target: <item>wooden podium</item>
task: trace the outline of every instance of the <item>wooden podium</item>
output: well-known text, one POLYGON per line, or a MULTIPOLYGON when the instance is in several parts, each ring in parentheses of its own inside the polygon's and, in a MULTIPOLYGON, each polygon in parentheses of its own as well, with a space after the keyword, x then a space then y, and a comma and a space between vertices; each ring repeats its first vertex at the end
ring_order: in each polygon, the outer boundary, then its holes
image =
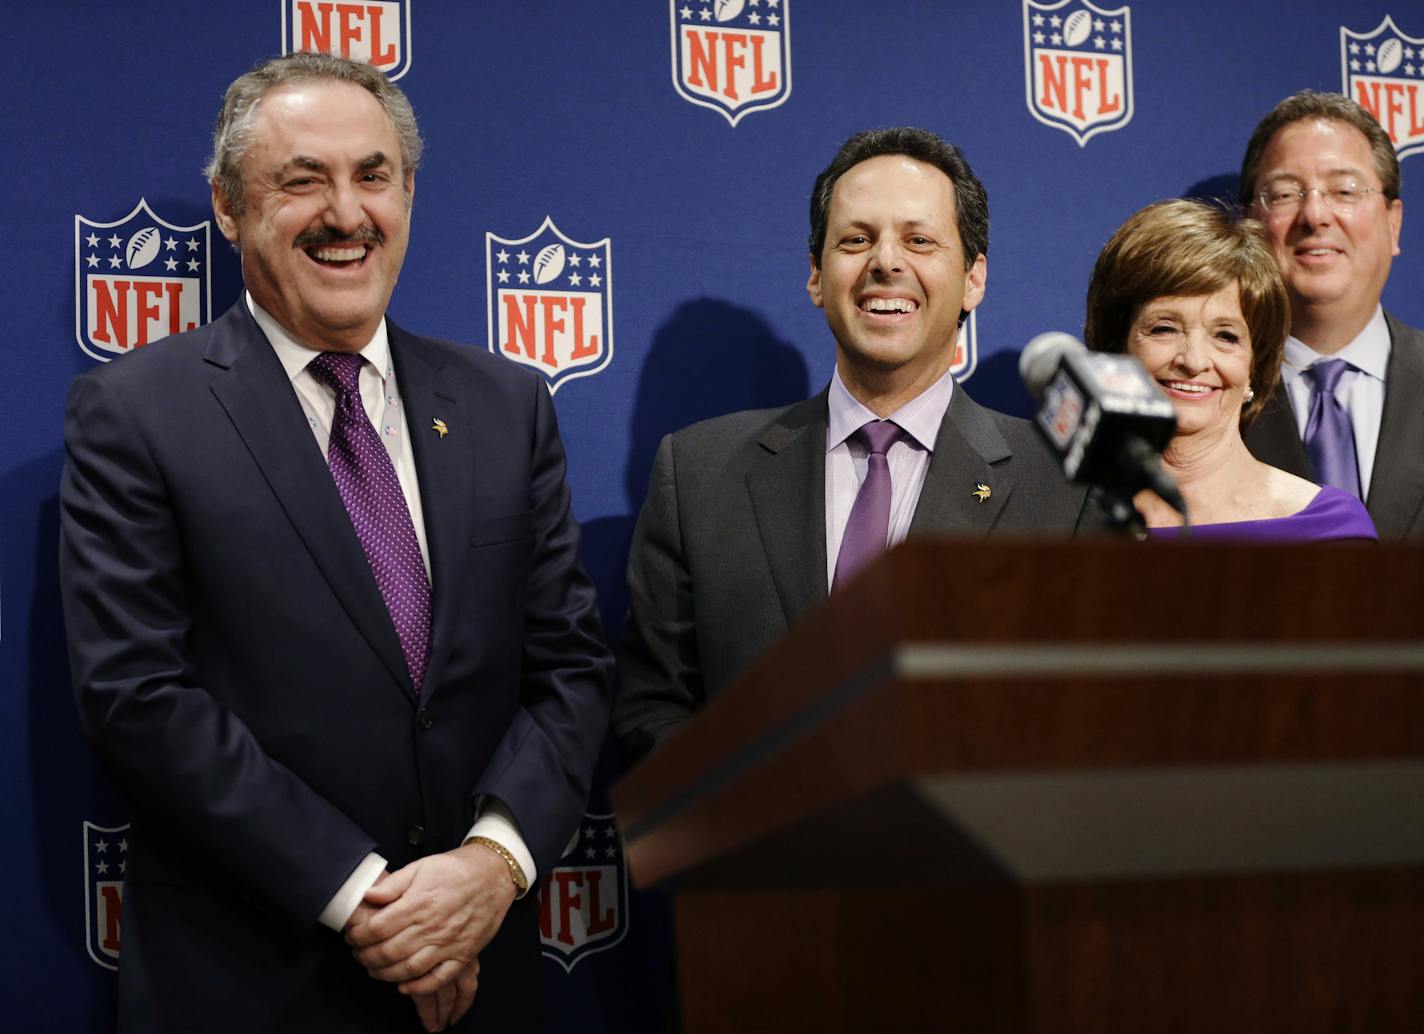
POLYGON ((926 540, 901 545, 812 615, 612 791, 635 882, 673 893, 684 1032, 1210 1032, 1412 1032, 1424 1031, 1424 549, 926 540))

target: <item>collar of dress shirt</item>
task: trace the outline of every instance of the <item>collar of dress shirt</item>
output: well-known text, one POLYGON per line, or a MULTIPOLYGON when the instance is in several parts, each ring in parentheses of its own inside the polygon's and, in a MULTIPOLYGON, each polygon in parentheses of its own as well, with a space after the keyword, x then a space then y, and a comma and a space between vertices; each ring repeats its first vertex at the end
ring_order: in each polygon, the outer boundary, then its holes
MULTIPOLYGON (((894 421, 924 450, 931 454, 954 389, 954 377, 947 371, 935 383, 886 418, 894 421)), ((852 396, 843 383, 837 368, 833 374, 828 397, 829 417, 827 439, 827 452, 835 449, 864 424, 881 418, 852 396)))
MULTIPOLYGON (((249 293, 245 291, 245 301, 255 320, 272 346, 290 379, 295 380, 319 352, 298 342, 268 313, 258 305, 249 293)), ((386 323, 383 317, 371 341, 358 352, 369 362, 384 384, 390 363, 390 353, 386 323)))
POLYGON ((1296 338, 1287 337, 1282 366, 1282 379, 1289 385, 1300 377, 1304 369, 1323 359, 1330 358, 1344 359, 1359 370, 1381 381, 1385 379, 1391 348, 1389 329, 1381 307, 1377 306, 1374 314, 1354 340, 1332 356, 1324 356, 1296 338))

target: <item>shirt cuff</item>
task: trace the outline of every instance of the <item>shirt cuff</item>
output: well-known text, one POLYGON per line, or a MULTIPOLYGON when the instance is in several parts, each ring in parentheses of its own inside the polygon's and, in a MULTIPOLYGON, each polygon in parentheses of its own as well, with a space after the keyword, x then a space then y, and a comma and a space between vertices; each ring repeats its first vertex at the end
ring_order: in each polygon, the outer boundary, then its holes
POLYGON ((364 895, 376 882, 385 870, 387 863, 383 857, 373 852, 365 857, 334 895, 318 918, 320 924, 337 932, 341 932, 361 901, 364 895))
POLYGON ((487 837, 504 847, 517 861, 531 889, 537 885, 537 870, 533 859, 510 812, 499 800, 486 798, 480 813, 466 837, 465 842, 476 836, 487 837))

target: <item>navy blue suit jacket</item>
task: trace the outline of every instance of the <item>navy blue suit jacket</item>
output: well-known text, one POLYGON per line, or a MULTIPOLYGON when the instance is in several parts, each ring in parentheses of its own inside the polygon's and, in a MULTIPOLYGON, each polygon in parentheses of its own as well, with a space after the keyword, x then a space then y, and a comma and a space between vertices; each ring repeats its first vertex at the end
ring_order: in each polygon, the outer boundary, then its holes
MULTIPOLYGON (((375 849, 396 866, 459 845, 482 794, 500 799, 511 811, 542 873, 553 865, 580 818, 606 724, 611 660, 601 640, 593 589, 582 569, 549 391, 533 374, 481 350, 418 337, 389 325, 391 353, 409 425, 425 517, 432 576, 432 642, 424 695, 416 700, 396 634, 343 504, 284 371, 244 304, 209 325, 155 344, 76 378, 68 400, 62 492, 61 575, 74 681, 84 730, 133 805, 121 960, 121 1027, 138 1030, 418 1029, 411 1003, 362 974, 338 936, 315 925, 316 917, 363 856, 375 849)), ((539 982, 533 895, 517 904, 482 960, 481 987, 469 1023, 494 1020, 501 997, 522 998, 526 1022, 539 982)))

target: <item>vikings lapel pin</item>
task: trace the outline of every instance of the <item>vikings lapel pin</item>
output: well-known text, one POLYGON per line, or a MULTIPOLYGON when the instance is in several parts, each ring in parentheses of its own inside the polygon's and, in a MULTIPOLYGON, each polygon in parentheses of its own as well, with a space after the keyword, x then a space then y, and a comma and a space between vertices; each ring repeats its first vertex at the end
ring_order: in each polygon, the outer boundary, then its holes
POLYGON ((449 428, 443 419, 436 417, 433 420, 432 428, 438 435, 442 439, 449 433, 449 428))
POLYGON ((977 483, 975 490, 971 493, 976 499, 981 504, 989 500, 992 494, 991 487, 983 483, 977 483))

